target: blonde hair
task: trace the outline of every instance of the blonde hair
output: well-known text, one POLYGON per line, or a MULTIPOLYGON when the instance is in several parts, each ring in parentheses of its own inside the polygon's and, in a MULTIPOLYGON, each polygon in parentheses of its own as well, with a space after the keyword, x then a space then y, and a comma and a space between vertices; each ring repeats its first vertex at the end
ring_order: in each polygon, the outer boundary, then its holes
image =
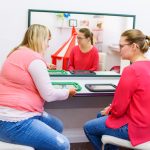
POLYGON ((147 52, 150 46, 150 37, 143 34, 143 32, 139 30, 135 29, 131 29, 129 30, 128 30, 122 33, 121 36, 126 37, 126 41, 130 43, 130 44, 135 43, 139 46, 140 51, 143 53, 147 52))
POLYGON ((25 34, 22 42, 10 52, 8 56, 20 47, 23 46, 25 46, 33 50, 34 51, 40 53, 44 53, 42 52, 46 49, 44 49, 44 44, 47 39, 51 36, 51 34, 49 30, 46 26, 38 24, 34 24, 30 26, 27 30, 25 34))

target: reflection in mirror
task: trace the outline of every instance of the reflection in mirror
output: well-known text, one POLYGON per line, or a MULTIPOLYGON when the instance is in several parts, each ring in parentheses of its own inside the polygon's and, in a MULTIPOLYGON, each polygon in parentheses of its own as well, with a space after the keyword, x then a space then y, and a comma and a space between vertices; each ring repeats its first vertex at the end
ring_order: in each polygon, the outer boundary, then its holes
MULTIPOLYGON (((94 37, 94 44, 98 49, 100 57, 100 62, 101 70, 107 70, 105 71, 111 70, 115 66, 120 66, 121 64, 121 59, 119 53, 119 47, 118 45, 121 33, 127 29, 131 29, 135 27, 135 15, 113 14, 92 13, 80 12, 72 12, 56 11, 34 10, 29 10, 28 15, 28 27, 32 24, 42 24, 46 26, 50 29, 52 36, 51 40, 49 44, 50 46, 46 53, 45 59, 49 62, 51 62, 51 55, 53 55, 61 49, 64 44, 68 41, 71 36, 72 30, 74 26, 77 32, 80 28, 86 27, 90 29, 93 33, 94 37)), ((63 68, 62 63, 64 62, 59 62, 60 58, 56 64, 57 65, 57 69, 59 69, 63 68)), ((67 53, 63 51, 60 55, 64 55, 67 53)), ((73 45, 77 44, 75 41, 73 45)))

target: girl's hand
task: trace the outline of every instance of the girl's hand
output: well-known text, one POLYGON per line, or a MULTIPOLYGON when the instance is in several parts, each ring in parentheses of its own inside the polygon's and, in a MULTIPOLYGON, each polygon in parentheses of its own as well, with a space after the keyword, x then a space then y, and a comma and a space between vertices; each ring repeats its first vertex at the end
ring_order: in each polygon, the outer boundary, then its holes
POLYGON ((74 96, 76 93, 76 89, 74 88, 69 88, 69 96, 74 96))
POLYGON ((56 65, 52 64, 48 64, 47 67, 49 70, 56 70, 56 65))

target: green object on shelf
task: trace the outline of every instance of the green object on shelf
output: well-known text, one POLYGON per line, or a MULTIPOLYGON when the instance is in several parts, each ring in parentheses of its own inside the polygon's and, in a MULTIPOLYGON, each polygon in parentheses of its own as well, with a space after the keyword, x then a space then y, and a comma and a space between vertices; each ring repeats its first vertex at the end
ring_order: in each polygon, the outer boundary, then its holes
POLYGON ((68 73, 66 71, 62 70, 48 70, 49 74, 52 75, 67 75, 68 73))
POLYGON ((55 88, 62 89, 67 89, 72 87, 76 89, 77 91, 81 91, 82 88, 78 83, 74 82, 52 82, 52 84, 55 88))

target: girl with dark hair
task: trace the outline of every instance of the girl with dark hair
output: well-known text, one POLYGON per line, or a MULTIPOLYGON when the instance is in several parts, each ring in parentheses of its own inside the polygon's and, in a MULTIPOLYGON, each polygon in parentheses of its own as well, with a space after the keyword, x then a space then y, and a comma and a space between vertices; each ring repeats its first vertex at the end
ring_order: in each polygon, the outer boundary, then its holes
POLYGON ((68 70, 86 70, 95 71, 99 70, 99 59, 98 52, 97 48, 93 46, 93 34, 89 29, 85 28, 81 28, 78 33, 77 36, 78 46, 75 46, 72 50, 71 55, 70 53, 69 65, 68 70))

